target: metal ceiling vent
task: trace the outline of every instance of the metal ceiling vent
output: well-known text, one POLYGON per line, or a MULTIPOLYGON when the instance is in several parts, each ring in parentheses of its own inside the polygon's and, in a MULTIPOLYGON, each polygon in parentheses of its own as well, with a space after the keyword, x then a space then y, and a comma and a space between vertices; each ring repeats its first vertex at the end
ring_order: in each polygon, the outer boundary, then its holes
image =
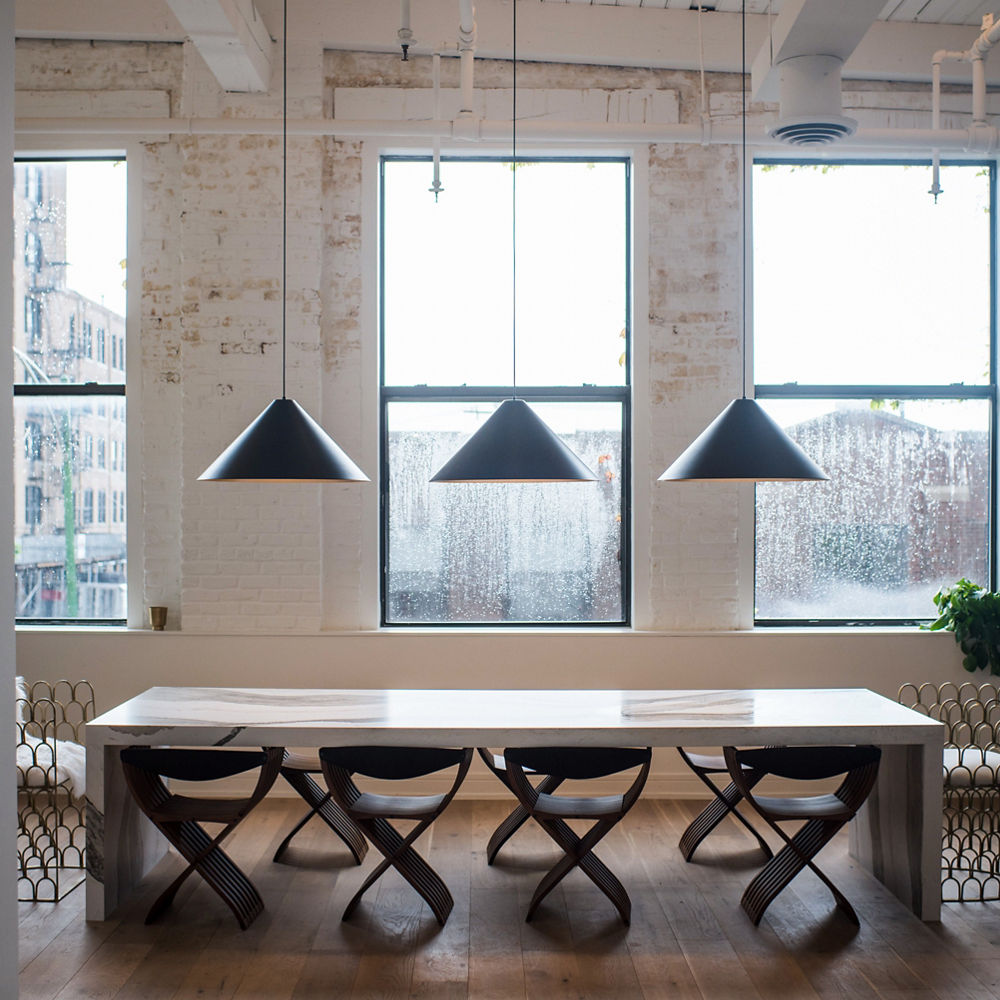
POLYGON ((842 114, 841 95, 841 72, 843 61, 834 55, 803 55, 789 58, 779 63, 780 108, 778 122, 768 131, 771 137, 792 145, 808 146, 829 144, 854 133, 858 123, 853 119, 842 114))

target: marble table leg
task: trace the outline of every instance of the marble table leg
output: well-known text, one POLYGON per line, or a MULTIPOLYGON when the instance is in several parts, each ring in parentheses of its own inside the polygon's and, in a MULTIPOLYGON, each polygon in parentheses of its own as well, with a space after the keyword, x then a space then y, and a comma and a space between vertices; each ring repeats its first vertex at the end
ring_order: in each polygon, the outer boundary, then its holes
POLYGON ((942 750, 940 744, 884 745, 877 785, 850 827, 850 852, 918 916, 925 921, 939 921, 941 904, 942 750))
POLYGON ((88 741, 86 823, 87 842, 86 919, 98 921, 107 919, 130 894, 141 879, 166 854, 168 843, 136 805, 125 784, 119 757, 121 747, 116 745, 91 745, 88 741))

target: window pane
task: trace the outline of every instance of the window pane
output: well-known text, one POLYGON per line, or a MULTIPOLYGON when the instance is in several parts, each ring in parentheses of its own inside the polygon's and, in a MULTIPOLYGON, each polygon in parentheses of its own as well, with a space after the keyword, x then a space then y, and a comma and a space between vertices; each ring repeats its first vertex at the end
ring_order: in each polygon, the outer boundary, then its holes
POLYGON ((389 554, 386 619, 393 623, 443 622, 448 623, 586 621, 616 622, 623 620, 621 561, 622 407, 617 403, 532 403, 539 415, 601 478, 597 484, 431 484, 429 479, 495 409, 495 403, 444 402, 424 403, 396 402, 388 404, 389 554))
POLYGON ((990 265, 989 172, 979 165, 942 167, 942 193, 937 204, 927 192, 931 182, 930 166, 756 164, 753 176, 753 267, 755 381, 759 384, 936 384, 989 382, 990 265))
POLYGON ((120 469, 105 469, 86 463, 84 441, 124 440, 126 408, 122 397, 15 397, 14 402, 15 456, 14 479, 15 511, 14 533, 16 589, 15 615, 20 618, 126 618, 126 570, 125 477, 124 462, 120 469), (122 498, 109 519, 107 496, 122 498))
MULTIPOLYGON (((384 312, 386 385, 510 385, 512 378, 512 173, 509 161, 445 161, 441 167, 444 189, 437 200, 427 191, 431 178, 430 162, 386 161, 384 181, 384 312)), ((626 170, 623 162, 545 162, 517 164, 517 383, 521 385, 625 385, 625 354, 627 233, 626 170)))
POLYGON ((37 162, 16 162, 13 212, 16 246, 26 249, 14 259, 14 382, 122 382, 123 374, 114 365, 106 346, 109 337, 124 337, 126 232, 126 169, 124 161, 37 162))
POLYGON ((934 616, 932 597, 939 588, 964 576, 982 584, 989 584, 989 403, 979 400, 943 401, 809 401, 765 401, 766 409, 831 477, 828 483, 761 483, 757 485, 756 570, 756 617, 763 619, 926 619, 934 616))

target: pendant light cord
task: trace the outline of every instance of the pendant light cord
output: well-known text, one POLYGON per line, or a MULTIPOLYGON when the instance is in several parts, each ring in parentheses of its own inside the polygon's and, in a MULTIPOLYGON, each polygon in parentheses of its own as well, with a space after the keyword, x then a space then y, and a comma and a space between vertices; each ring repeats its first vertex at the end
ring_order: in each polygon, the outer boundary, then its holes
POLYGON ((286 398, 286 280, 287 258, 287 63, 288 11, 287 0, 283 1, 282 99, 282 241, 281 286, 282 390, 282 399, 286 398))
POLYGON ((517 31, 517 0, 512 0, 512 169, 512 368, 512 398, 517 399, 517 376, 516 365, 517 343, 517 319, 516 315, 517 299, 516 204, 516 91, 517 57, 516 45, 517 31))
POLYGON ((747 139, 746 59, 746 0, 742 0, 741 9, 741 125, 740 189, 741 197, 741 298, 740 304, 742 349, 740 358, 741 372, 742 398, 746 398, 747 340, 746 302, 747 298, 747 185, 746 171, 747 139))

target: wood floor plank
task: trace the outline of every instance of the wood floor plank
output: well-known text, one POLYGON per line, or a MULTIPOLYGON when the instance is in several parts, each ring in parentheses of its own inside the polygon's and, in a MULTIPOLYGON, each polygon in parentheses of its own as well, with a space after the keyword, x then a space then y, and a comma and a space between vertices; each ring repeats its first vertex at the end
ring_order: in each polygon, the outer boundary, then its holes
POLYGON ((512 805, 511 800, 455 801, 416 846, 447 882, 456 904, 443 930, 423 901, 399 875, 391 871, 369 892, 349 922, 340 919, 347 902, 381 858, 375 850, 357 867, 344 845, 320 822, 305 826, 280 865, 270 861, 275 846, 303 812, 299 800, 264 801, 227 842, 228 851, 261 891, 266 910, 245 933, 211 889, 194 876, 162 919, 148 927, 142 922, 148 907, 184 864, 175 855, 164 860, 111 920, 88 925, 83 918, 83 894, 76 892, 57 904, 21 904, 21 1000, 264 1000, 467 998, 480 1000, 696 1000, 1000 1000, 1000 903, 945 904, 940 924, 923 924, 848 855, 846 833, 822 851, 818 863, 851 899, 863 922, 855 929, 836 910, 827 889, 810 873, 802 873, 774 902, 756 928, 738 905, 743 889, 762 862, 754 841, 741 826, 728 818, 700 847, 692 863, 683 862, 676 845, 682 831, 704 803, 642 800, 597 848, 597 853, 620 878, 632 901, 632 924, 626 928, 605 896, 578 870, 551 893, 529 924, 524 919, 534 888, 561 852, 535 823, 529 822, 507 844, 492 867, 485 863, 485 842, 512 805))

